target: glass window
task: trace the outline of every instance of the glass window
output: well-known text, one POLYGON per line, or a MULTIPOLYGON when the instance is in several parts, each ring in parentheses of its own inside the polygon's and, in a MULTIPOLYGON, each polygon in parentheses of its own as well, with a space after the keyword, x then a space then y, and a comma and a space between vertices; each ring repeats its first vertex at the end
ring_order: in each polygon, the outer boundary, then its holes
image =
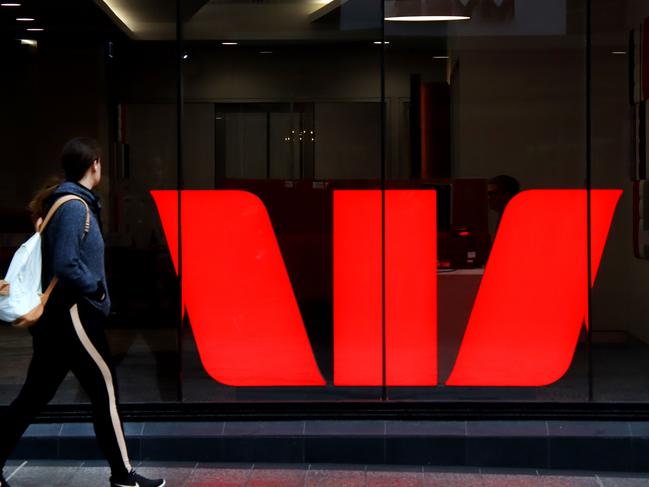
MULTIPOLYGON (((0 272, 3 276, 13 252, 34 231, 26 207, 33 194, 51 177, 62 175, 58 157, 66 141, 79 135, 96 139, 102 150, 103 179, 97 191, 101 199, 108 285, 113 304, 106 329, 115 360, 122 402, 177 401, 178 356, 176 338, 179 319, 178 289, 175 274, 149 192, 153 189, 176 188, 176 107, 175 42, 173 35, 153 44, 143 40, 142 26, 148 23, 145 13, 126 8, 116 13, 107 3, 79 0, 62 5, 36 1, 21 2, 19 7, 0 7, 3 74, 0 78, 2 151, 0 166, 0 272), (17 17, 35 19, 30 22, 16 21, 17 17)), ((1 327, 0 401, 7 403, 14 399, 22 385, 31 355, 31 339, 28 333, 1 327)), ((67 404, 87 401, 76 380, 70 373, 61 386, 53 402, 67 404)), ((169 13, 155 29, 175 31, 175 12, 169 13)))
POLYGON ((388 108, 386 181, 388 206, 386 224, 386 321, 388 378, 393 374, 389 398, 414 400, 463 399, 580 401, 588 399, 588 353, 581 329, 587 305, 586 276, 576 282, 571 264, 557 260, 567 242, 560 239, 580 238, 583 246, 575 255, 586 258, 586 149, 585 18, 583 9, 564 1, 400 2, 386 1, 385 46, 386 103, 388 108), (411 202, 399 210, 398 191, 406 190, 429 210, 416 210, 411 202), (561 286, 576 299, 570 303, 553 303, 556 296, 548 286, 561 286), (456 16, 453 22, 414 22, 409 16, 456 16), (578 307, 582 315, 569 323, 552 314, 573 313, 578 307), (437 211, 423 194, 435 192, 437 211), (398 214, 412 218, 409 227, 403 228, 398 214), (575 225, 573 234, 554 225, 575 225), (555 212, 558 207, 567 213, 563 223, 555 212), (394 191, 394 209, 390 208, 390 190, 394 191), (436 244, 436 255, 428 242, 433 238, 436 244), (425 367, 428 374, 413 375, 425 367), (399 310, 390 315, 390 305, 399 310))
MULTIPOLYGON (((645 2, 630 0, 610 10, 603 2, 593 2, 592 21, 592 105, 592 192, 616 192, 617 207, 613 215, 607 215, 612 223, 592 292, 592 367, 593 400, 605 402, 625 402, 646 401, 649 397, 646 350, 649 337, 647 301, 645 297, 649 275, 646 238, 647 142, 646 104, 649 94, 646 89, 647 57, 647 22, 649 7, 645 2)), ((592 218, 593 228, 602 217, 602 211, 593 199, 592 218)), ((596 234, 592 234, 592 248, 597 249, 596 234)))
MULTIPOLYGON (((34 231, 26 207, 33 193, 58 171, 60 147, 73 136, 90 136, 102 145, 104 176, 101 188, 107 271, 113 306, 106 329, 116 361, 122 400, 132 403, 314 400, 456 400, 606 402, 647 400, 645 298, 647 248, 647 99, 649 95, 649 9, 643 1, 519 0, 332 0, 138 2, 75 0, 63 6, 30 0, 17 7, 0 7, 0 47, 5 69, 0 79, 0 276, 5 273, 14 250, 34 231)), ((30 335, 0 326, 0 403, 9 403, 19 391, 32 353, 30 335)), ((86 401, 75 379, 69 376, 54 400, 61 405, 86 401)))
MULTIPOLYGON (((362 388, 335 384, 337 307, 336 294, 336 237, 336 191, 343 188, 380 190, 382 125, 381 70, 381 29, 380 2, 308 2, 282 1, 254 5, 241 2, 209 2, 184 22, 184 149, 181 213, 183 293, 187 312, 183 336, 183 397, 185 401, 379 399, 381 392, 381 380, 362 388), (207 149, 194 154, 195 146, 207 149)), ((380 229, 380 196, 372 218, 374 227, 380 229)), ((380 271, 372 285, 380 293, 380 271)), ((380 300, 376 312, 380 321, 380 300)))

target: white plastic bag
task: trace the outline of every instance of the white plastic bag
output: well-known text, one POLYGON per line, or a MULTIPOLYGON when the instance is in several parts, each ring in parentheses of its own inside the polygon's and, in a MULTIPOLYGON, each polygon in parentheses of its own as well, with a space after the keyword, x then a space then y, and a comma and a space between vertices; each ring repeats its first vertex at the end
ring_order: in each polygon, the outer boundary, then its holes
POLYGON ((41 234, 36 232, 28 241, 23 244, 14 255, 5 279, 10 284, 9 296, 0 296, 0 320, 10 323, 27 314, 41 303, 40 297, 42 293, 41 282, 42 257, 41 252, 41 234))

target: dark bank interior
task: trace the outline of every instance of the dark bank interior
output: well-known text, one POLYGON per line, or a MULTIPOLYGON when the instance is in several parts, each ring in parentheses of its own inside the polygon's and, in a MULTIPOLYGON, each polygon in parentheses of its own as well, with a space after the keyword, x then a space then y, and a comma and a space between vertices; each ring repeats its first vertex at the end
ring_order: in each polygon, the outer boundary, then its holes
MULTIPOLYGON (((649 6, 642 0, 457 0, 470 19, 444 22, 398 22, 386 20, 399 0, 184 0, 179 18, 175 0, 70 0, 63 5, 41 0, 23 0, 0 7, 0 138, 0 276, 5 272, 12 255, 33 230, 26 207, 32 194, 58 170, 58 154, 64 142, 77 135, 96 137, 103 149, 104 178, 101 187, 108 276, 113 305, 108 332, 117 362, 123 403, 388 400, 417 401, 484 400, 493 401, 644 402, 649 400, 649 271, 647 239, 649 228, 644 220, 649 62, 649 6), (437 282, 439 383, 452 370, 503 212, 492 199, 503 190, 492 179, 502 174, 516 179, 522 191, 546 189, 622 189, 590 301, 591 343, 583 329, 569 370, 559 381, 545 387, 342 387, 334 385, 333 195, 338 190, 436 190, 438 210, 429 223, 437 227, 437 282), (203 369, 189 317, 181 318, 180 292, 174 266, 151 190, 242 190, 256 195, 266 207, 318 367, 327 383, 324 387, 234 387, 217 382, 203 369)), ((30 336, 2 327, 0 333, 0 402, 7 403, 17 394, 30 360, 30 336)), ((77 404, 87 400, 72 377, 67 378, 54 403, 77 404)))

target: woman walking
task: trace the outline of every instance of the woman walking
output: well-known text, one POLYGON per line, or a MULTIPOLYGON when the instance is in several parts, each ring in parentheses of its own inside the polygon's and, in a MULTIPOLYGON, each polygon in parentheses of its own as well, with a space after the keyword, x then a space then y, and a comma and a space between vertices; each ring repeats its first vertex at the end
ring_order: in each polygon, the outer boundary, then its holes
POLYGON ((41 409, 51 400, 68 372, 72 371, 89 397, 92 405, 94 427, 97 439, 111 469, 110 486, 115 487, 163 487, 165 480, 149 480, 135 473, 130 464, 118 408, 117 387, 104 325, 110 310, 110 299, 106 283, 104 264, 104 243, 101 231, 100 203, 93 190, 101 181, 101 159, 97 143, 91 139, 75 138, 64 146, 61 158, 65 179, 62 183, 49 185, 39 192, 30 204, 33 218, 40 221, 58 198, 68 195, 80 197, 83 201, 73 200, 64 204, 55 214, 43 233, 43 290, 56 275, 58 282, 39 322, 29 330, 33 339, 33 355, 22 391, 0 419, 0 487, 10 487, 1 472, 7 458, 29 425, 41 409))

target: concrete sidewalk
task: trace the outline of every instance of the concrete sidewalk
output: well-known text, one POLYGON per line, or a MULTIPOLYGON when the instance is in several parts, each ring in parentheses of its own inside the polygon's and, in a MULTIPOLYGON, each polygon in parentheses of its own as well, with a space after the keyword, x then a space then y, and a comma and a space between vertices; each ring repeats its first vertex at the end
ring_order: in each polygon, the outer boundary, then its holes
MULTIPOLYGON (((138 472, 151 477, 166 477, 168 487, 302 487, 306 486, 357 487, 369 486, 378 487, 591 487, 630 487, 649 486, 649 474, 622 474, 586 472, 557 472, 530 470, 449 469, 421 467, 404 468, 394 467, 324 465, 220 464, 169 463, 161 464, 148 462, 136 465, 138 472)), ((5 473, 13 487, 95 487, 108 486, 108 469, 103 462, 25 461, 12 461, 5 473)))

